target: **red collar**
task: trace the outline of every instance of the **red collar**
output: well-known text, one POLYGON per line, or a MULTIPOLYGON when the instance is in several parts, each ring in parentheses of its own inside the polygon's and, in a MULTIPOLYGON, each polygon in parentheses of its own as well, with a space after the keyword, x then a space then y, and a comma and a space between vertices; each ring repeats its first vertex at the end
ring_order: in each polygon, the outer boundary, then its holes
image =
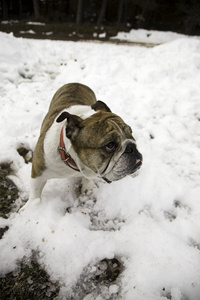
POLYGON ((64 127, 63 125, 60 135, 60 145, 58 149, 60 153, 62 161, 69 167, 76 171, 80 172, 80 171, 75 162, 69 153, 66 151, 64 142, 63 137, 63 133, 65 125, 64 127))

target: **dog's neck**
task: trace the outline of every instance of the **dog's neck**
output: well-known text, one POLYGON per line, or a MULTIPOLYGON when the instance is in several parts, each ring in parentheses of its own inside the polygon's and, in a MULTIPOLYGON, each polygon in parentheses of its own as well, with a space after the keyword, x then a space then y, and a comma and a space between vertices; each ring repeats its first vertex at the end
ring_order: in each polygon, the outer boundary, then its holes
POLYGON ((60 155, 63 162, 69 167, 74 170, 78 172, 80 172, 80 171, 77 165, 71 155, 67 151, 65 147, 64 138, 64 131, 65 125, 64 125, 61 130, 60 137, 60 144, 58 150, 59 148, 60 155))

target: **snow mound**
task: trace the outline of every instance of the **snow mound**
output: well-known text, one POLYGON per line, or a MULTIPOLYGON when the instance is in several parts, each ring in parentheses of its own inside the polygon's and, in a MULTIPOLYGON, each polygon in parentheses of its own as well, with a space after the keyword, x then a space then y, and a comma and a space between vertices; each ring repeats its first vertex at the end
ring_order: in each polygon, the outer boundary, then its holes
POLYGON ((119 32, 116 36, 111 38, 111 39, 115 40, 115 39, 123 41, 133 42, 137 43, 154 44, 161 44, 176 40, 177 39, 188 37, 186 35, 180 34, 173 32, 165 32, 153 30, 137 29, 133 29, 129 31, 131 32, 119 32))

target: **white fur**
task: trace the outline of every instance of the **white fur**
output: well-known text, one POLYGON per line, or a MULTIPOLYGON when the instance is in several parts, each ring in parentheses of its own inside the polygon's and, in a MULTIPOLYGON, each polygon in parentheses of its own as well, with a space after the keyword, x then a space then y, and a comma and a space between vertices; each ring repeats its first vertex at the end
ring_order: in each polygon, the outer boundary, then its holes
POLYGON ((91 183, 91 178, 95 178, 98 174, 95 173, 81 162, 79 158, 73 148, 69 139, 64 135, 64 142, 66 151, 69 153, 76 163, 80 171, 78 172, 74 170, 69 167, 62 161, 58 148, 60 144, 60 135, 62 127, 67 124, 67 120, 62 121, 64 122, 57 123, 56 120, 60 114, 64 111, 80 116, 84 120, 96 112, 89 106, 81 105, 76 105, 71 107, 67 111, 66 109, 59 113, 59 114, 55 119, 53 124, 47 132, 44 140, 45 166, 46 168, 42 174, 42 175, 36 178, 31 178, 30 187, 30 194, 29 199, 23 209, 32 201, 37 198, 41 198, 41 194, 44 187, 48 179, 55 178, 60 178, 79 177, 83 176, 89 179, 82 182, 82 191, 86 191, 95 187, 94 183, 91 183))

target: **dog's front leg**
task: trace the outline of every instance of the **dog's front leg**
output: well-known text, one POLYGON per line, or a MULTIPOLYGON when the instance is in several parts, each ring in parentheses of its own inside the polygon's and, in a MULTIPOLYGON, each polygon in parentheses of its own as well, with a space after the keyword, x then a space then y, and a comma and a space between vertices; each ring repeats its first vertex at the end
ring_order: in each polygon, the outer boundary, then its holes
POLYGON ((38 198, 40 199, 41 198, 41 194, 43 189, 45 185, 47 180, 43 178, 41 176, 36 178, 31 178, 30 187, 30 193, 29 198, 25 205, 19 210, 22 211, 28 207, 31 203, 33 201, 38 198))
POLYGON ((88 179, 84 177, 82 177, 81 193, 83 195, 89 193, 87 192, 92 192, 93 189, 97 188, 97 186, 92 179, 88 179))

